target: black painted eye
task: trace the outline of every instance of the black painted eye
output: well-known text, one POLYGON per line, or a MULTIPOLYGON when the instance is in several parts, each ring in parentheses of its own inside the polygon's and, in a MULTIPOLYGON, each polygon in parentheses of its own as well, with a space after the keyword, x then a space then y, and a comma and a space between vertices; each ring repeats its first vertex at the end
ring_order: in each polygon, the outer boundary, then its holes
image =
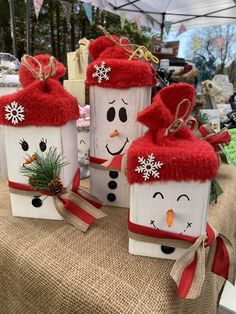
POLYGON ((126 122, 127 120, 127 113, 125 108, 123 106, 121 109, 120 107, 119 113, 119 117, 122 122, 126 122))
POLYGON ((44 152, 47 148, 47 140, 42 138, 41 142, 39 143, 39 147, 42 152, 44 152))
POLYGON ((111 122, 114 120, 115 116, 115 108, 114 107, 110 107, 107 112, 107 119, 110 123, 111 122))
POLYGON ((21 146, 23 151, 28 151, 29 147, 28 143, 23 139, 21 139, 19 143, 21 146))

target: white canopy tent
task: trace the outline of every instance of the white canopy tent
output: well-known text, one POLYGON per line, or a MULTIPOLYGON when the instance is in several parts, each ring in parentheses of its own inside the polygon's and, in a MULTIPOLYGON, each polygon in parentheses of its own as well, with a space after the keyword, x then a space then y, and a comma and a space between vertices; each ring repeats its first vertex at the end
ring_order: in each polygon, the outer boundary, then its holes
POLYGON ((83 0, 83 2, 88 2, 107 11, 117 14, 121 14, 121 12, 125 12, 125 16, 127 19, 135 21, 140 20, 141 25, 147 26, 159 31, 163 34, 164 27, 168 22, 171 23, 171 30, 177 32, 182 22, 187 29, 192 28, 198 28, 222 24, 236 24, 236 0, 83 0))

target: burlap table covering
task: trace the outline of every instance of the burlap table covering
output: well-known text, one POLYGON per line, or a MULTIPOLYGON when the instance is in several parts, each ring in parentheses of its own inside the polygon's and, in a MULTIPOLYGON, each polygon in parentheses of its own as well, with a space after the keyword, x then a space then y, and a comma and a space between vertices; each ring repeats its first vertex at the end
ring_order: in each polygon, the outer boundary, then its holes
MULTIPOLYGON (((71 314, 76 313, 84 314, 89 313, 130 313, 134 314, 141 313, 185 313, 192 314, 197 313, 212 314, 216 313, 218 296, 223 284, 223 280, 207 271, 201 296, 195 300, 184 301, 176 296, 176 287, 169 275, 174 261, 162 260, 145 257, 133 256, 128 253, 127 218, 127 209, 111 207, 105 207, 104 211, 109 215, 105 218, 97 221, 85 234, 62 221, 50 221, 12 217, 11 212, 9 194, 6 181, 0 183, 0 314, 55 313, 71 314)), ((235 237, 236 227, 236 210, 235 201, 236 169, 227 165, 222 165, 219 176, 219 180, 225 192, 218 200, 217 204, 210 205, 209 220, 212 225, 231 238, 235 237)))

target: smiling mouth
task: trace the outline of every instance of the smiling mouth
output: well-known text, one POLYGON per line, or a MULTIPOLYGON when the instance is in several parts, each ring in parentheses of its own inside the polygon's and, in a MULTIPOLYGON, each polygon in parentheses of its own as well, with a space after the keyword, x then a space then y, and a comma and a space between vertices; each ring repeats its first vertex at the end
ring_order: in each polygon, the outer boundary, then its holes
POLYGON ((127 137, 126 140, 124 144, 119 151, 115 152, 111 152, 109 148, 108 149, 108 144, 105 145, 107 146, 105 146, 109 154, 113 155, 114 156, 119 154, 122 153, 122 152, 126 145, 129 141, 127 137))

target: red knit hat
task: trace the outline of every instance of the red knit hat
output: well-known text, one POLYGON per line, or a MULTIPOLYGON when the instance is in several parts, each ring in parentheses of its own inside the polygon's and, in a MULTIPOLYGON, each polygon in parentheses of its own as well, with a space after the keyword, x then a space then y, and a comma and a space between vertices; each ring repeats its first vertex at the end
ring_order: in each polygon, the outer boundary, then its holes
MULTIPOLYGON (((43 73, 44 78, 39 79, 37 70, 33 69, 33 71, 24 65, 21 66, 20 79, 22 74, 25 80, 29 82, 26 76, 27 72, 30 78, 34 77, 34 81, 30 84, 16 93, 0 97, 0 124, 21 127, 30 125, 41 126, 60 126, 65 124, 70 120, 76 120, 79 116, 79 109, 77 100, 66 91, 56 78, 61 75, 57 72, 56 64, 52 64, 56 61, 51 61, 50 65, 47 69, 46 73, 43 73)), ((44 60, 42 65, 45 65, 44 60)))
MULTIPOLYGON (((48 75, 50 68, 49 63, 50 65, 50 60, 55 57, 50 56, 50 55, 45 54, 47 55, 38 55, 33 58, 27 55, 25 55, 21 60, 26 59, 29 65, 35 72, 39 72, 39 68, 42 67, 45 74, 48 75)), ((35 76, 30 72, 26 66, 21 66, 19 72, 20 78, 20 82, 23 87, 25 87, 31 83, 36 80, 35 76)), ((55 61, 55 70, 56 68, 55 74, 51 77, 54 79, 58 80, 66 73, 66 69, 64 65, 58 61, 54 59, 55 61)))
POLYGON ((218 165, 218 158, 211 145, 204 141, 197 138, 188 126, 182 124, 187 120, 189 115, 192 110, 195 92, 192 86, 184 84, 174 84, 161 90, 154 99, 152 104, 139 113, 137 119, 149 128, 145 135, 134 141, 128 150, 127 171, 127 177, 130 184, 157 181, 165 181, 169 180, 180 181, 198 180, 200 181, 211 180, 217 175, 218 165))
POLYGON ((156 82, 155 72, 154 71, 148 62, 139 60, 128 60, 133 52, 132 48, 123 47, 119 46, 120 42, 124 45, 129 43, 125 38, 121 40, 116 36, 112 36, 113 40, 106 36, 102 36, 91 42, 89 46, 89 53, 94 61, 87 69, 87 78, 86 83, 88 86, 95 85, 102 87, 121 88, 144 86, 154 86, 156 82))

